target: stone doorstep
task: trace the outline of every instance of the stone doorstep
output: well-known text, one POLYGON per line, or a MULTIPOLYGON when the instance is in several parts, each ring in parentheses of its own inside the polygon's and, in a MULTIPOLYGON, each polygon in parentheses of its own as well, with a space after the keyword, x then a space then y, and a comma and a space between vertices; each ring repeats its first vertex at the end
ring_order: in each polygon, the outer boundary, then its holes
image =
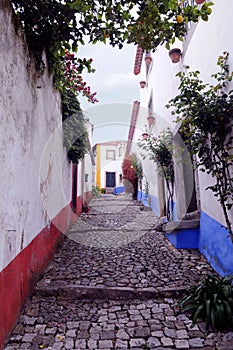
POLYGON ((179 230, 188 230, 198 228, 200 225, 200 220, 182 220, 180 221, 176 221, 170 222, 163 224, 163 231, 168 233, 179 230))
POLYGON ((167 288, 156 288, 158 289, 150 288, 137 289, 121 287, 116 288, 110 287, 97 287, 78 285, 73 285, 65 286, 57 284, 52 285, 39 283, 35 288, 36 294, 47 297, 50 296, 61 296, 70 299, 77 299, 82 300, 91 299, 95 300, 96 299, 123 300, 133 300, 137 299, 141 300, 159 298, 161 299, 166 298, 179 298, 183 293, 186 289, 186 287, 167 288))

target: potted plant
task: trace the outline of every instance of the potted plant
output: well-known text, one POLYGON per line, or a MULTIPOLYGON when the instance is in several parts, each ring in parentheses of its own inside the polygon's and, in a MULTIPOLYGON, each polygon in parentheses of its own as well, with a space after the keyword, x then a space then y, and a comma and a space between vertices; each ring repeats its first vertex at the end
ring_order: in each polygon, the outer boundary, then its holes
POLYGON ((169 56, 173 64, 174 63, 178 63, 180 61, 181 57, 181 50, 178 48, 174 48, 169 51, 169 56))
POLYGON ((156 119, 152 116, 148 116, 147 119, 149 127, 153 125, 155 120, 156 119))
POLYGON ((142 135, 143 140, 147 140, 149 135, 147 132, 143 132, 142 135))
POLYGON ((148 52, 147 51, 145 58, 145 62, 148 67, 151 63, 152 61, 152 59, 151 54, 148 52))
POLYGON ((145 88, 146 84, 146 81, 140 81, 140 86, 141 88, 145 88))

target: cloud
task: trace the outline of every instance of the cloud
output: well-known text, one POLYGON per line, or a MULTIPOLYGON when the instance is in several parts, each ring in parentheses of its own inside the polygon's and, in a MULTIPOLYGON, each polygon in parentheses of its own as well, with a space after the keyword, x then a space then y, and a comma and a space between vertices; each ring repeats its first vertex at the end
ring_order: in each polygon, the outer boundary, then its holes
MULTIPOLYGON (((124 49, 113 48, 109 45, 99 44, 94 45, 90 44, 80 47, 78 54, 82 58, 84 57, 93 59, 93 67, 97 72, 89 74, 84 72, 83 76, 88 85, 90 85, 92 91, 97 92, 97 96, 100 104, 113 103, 130 103, 139 98, 139 91, 138 78, 133 73, 133 69, 135 57, 136 49, 135 45, 125 45, 124 49)), ((84 110, 91 107, 83 98, 80 98, 81 105, 84 110)))

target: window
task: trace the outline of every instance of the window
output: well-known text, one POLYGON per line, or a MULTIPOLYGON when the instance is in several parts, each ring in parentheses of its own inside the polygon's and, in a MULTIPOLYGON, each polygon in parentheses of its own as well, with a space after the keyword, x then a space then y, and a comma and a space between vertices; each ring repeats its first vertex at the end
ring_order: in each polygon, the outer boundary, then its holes
POLYGON ((113 150, 107 150, 106 153, 106 159, 111 160, 115 160, 115 151, 113 150))
POLYGON ((119 157, 122 157, 123 155, 123 151, 124 149, 121 145, 119 148, 119 157))
POLYGON ((153 100, 152 95, 151 95, 148 106, 148 115, 149 117, 153 116, 153 100))

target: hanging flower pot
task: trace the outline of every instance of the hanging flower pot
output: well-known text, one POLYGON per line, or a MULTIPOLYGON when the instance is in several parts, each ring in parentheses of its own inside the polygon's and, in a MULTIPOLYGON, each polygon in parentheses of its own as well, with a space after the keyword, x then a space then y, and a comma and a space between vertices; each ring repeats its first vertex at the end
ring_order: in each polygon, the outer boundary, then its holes
POLYGON ((178 63, 180 61, 181 55, 181 50, 178 48, 173 48, 175 49, 171 49, 169 52, 169 57, 170 57, 172 62, 174 63, 178 63))
POLYGON ((153 116, 149 116, 148 118, 147 116, 148 125, 151 126, 154 124, 155 118, 153 116))
POLYGON ((195 0, 196 4, 200 5, 201 4, 205 2, 205 0, 195 0))
POLYGON ((145 88, 146 84, 146 82, 144 81, 140 81, 140 86, 141 88, 145 88))
POLYGON ((142 136, 143 140, 147 140, 147 139, 149 135, 147 132, 143 132, 145 133, 142 133, 142 136))
POLYGON ((145 62, 148 67, 150 65, 152 61, 152 58, 150 54, 151 53, 147 53, 145 57, 145 62))

